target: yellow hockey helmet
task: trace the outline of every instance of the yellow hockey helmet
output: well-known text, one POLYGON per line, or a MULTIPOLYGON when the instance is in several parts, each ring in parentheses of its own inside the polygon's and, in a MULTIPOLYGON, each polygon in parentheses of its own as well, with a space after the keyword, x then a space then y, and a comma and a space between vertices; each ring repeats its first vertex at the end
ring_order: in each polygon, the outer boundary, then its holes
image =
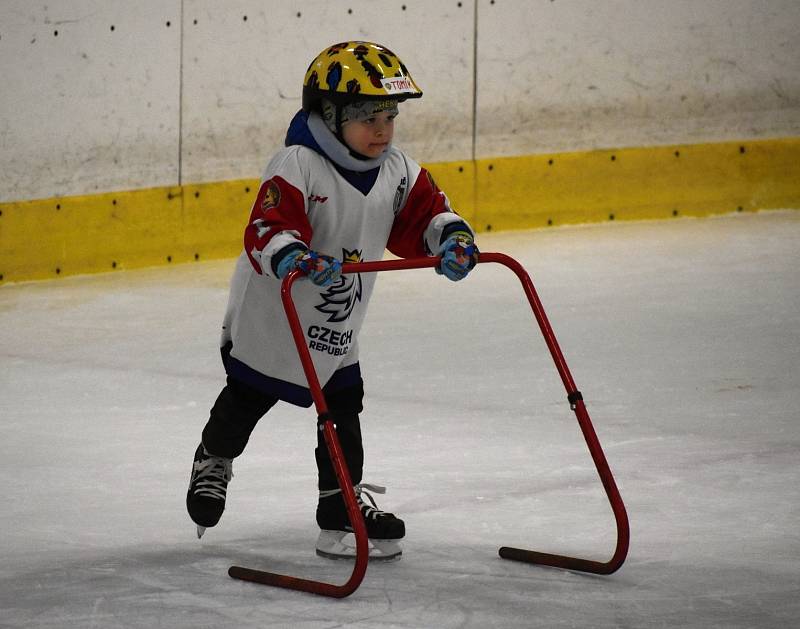
POLYGON ((302 108, 307 111, 318 108, 319 101, 323 97, 336 104, 341 104, 358 100, 384 99, 391 98, 400 101, 410 98, 422 97, 422 92, 415 82, 402 62, 394 53, 381 45, 364 41, 349 41, 336 44, 325 49, 311 62, 304 79, 302 99, 302 108))

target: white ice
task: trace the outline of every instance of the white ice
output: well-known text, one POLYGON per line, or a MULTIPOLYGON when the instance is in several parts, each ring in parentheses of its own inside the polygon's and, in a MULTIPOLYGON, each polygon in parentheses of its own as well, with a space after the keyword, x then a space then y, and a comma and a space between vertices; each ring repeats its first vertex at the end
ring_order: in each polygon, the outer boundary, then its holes
POLYGON ((546 347, 515 277, 501 266, 481 264, 467 280, 453 285, 428 269, 382 274, 361 341, 368 400, 362 417, 367 455, 365 480, 389 486, 379 504, 405 518, 408 530, 401 562, 369 566, 362 586, 349 598, 337 600, 241 582, 226 576, 231 563, 343 584, 351 565, 315 557, 315 418, 312 410, 278 406, 259 425, 244 455, 235 461, 227 511, 221 523, 199 540, 183 506, 192 456, 208 412, 224 380, 216 346, 232 260, 0 287, 0 626, 6 628, 358 628, 621 627, 786 628, 800 621, 800 214, 790 211, 709 218, 567 227, 522 233, 480 234, 480 247, 517 257, 530 272, 602 443, 631 518, 631 549, 619 572, 600 577, 506 561, 496 555, 501 544, 606 561, 616 542, 613 516, 546 347))

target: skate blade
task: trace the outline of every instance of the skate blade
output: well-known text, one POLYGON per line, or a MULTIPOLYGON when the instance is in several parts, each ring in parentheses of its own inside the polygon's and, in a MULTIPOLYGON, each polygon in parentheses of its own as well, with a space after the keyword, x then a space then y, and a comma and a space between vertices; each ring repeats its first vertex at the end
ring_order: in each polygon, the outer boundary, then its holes
MULTIPOLYGON (((354 559, 356 555, 355 538, 353 533, 331 530, 321 530, 316 545, 316 554, 327 559, 354 559)), ((399 540, 369 539, 369 561, 392 561, 399 560, 402 554, 402 548, 399 540)))

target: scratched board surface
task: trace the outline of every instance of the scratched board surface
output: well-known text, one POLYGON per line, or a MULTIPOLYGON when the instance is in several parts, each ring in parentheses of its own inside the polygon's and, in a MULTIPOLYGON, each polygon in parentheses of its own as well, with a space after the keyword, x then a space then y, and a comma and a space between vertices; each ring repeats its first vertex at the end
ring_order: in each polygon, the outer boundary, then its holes
POLYGON ((461 1, 288 2, 187 0, 156 1, 90 0, 44 4, 6 0, 0 7, 0 202, 256 177, 282 142, 290 116, 299 108, 302 78, 309 63, 324 47, 344 39, 371 39, 391 47, 406 63, 425 94, 421 101, 405 103, 398 121, 396 143, 421 162, 438 162, 627 146, 644 146, 800 135, 800 49, 793 43, 800 24, 800 3, 787 0, 766 3, 624 0, 600 8, 593 2, 461 1))
POLYGON ((524 10, 510 11, 507 2, 481 2, 478 6, 478 33, 477 152, 479 157, 616 147, 708 142, 737 138, 792 136, 800 134, 800 112, 796 104, 800 88, 800 48, 792 44, 800 24, 800 4, 790 0, 763 4, 744 1, 731 2, 653 1, 598 3, 588 0, 568 2, 543 2, 524 10))
POLYGON ((365 3, 326 2, 268 3, 246 0, 221 3, 210 0, 187 1, 184 11, 184 177, 186 181, 206 181, 259 176, 269 158, 283 143, 290 119, 300 107, 303 78, 310 62, 328 46, 346 39, 364 39, 385 45, 401 58, 425 94, 422 99, 401 104, 395 142, 419 161, 447 161, 470 158, 472 142, 473 30, 474 16, 470 3, 435 3, 382 1, 365 3))
POLYGON ((35 4, 19 0, 11 0, 0 5, 0 73, 4 85, 0 96, 0 200, 8 201, 173 185, 179 176, 180 0, 145 0, 134 5, 96 0, 35 4))

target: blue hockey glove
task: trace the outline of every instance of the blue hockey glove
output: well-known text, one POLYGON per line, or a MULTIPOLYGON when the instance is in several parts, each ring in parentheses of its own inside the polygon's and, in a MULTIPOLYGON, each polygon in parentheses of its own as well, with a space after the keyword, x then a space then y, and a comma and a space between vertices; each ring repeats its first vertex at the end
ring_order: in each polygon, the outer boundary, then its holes
POLYGON ((281 280, 292 270, 299 269, 310 278, 313 283, 319 286, 328 286, 338 280, 341 276, 341 262, 335 258, 304 248, 298 247, 287 251, 276 265, 276 274, 281 280))
POLYGON ((440 263, 436 268, 436 273, 445 275, 451 281, 458 281, 467 276, 477 263, 479 251, 473 240, 472 236, 466 232, 461 231, 452 233, 441 245, 437 254, 441 257, 440 263))

